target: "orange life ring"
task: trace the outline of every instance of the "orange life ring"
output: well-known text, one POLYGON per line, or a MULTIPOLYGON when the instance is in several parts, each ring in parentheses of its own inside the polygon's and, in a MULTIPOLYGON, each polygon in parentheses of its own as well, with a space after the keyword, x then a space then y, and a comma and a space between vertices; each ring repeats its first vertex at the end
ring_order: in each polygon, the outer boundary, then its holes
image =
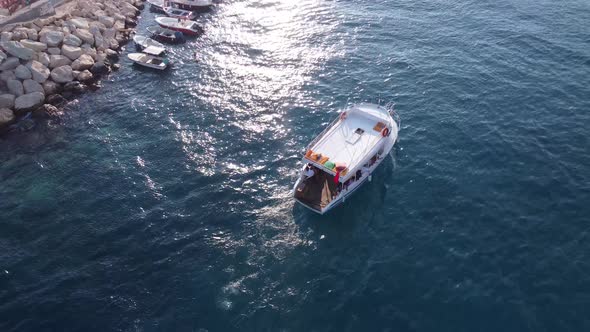
POLYGON ((345 120, 347 117, 347 112, 342 112, 339 117, 340 117, 340 120, 345 120))
POLYGON ((382 136, 382 137, 386 137, 389 136, 390 132, 389 128, 385 127, 386 128, 383 128, 381 132, 382 136))

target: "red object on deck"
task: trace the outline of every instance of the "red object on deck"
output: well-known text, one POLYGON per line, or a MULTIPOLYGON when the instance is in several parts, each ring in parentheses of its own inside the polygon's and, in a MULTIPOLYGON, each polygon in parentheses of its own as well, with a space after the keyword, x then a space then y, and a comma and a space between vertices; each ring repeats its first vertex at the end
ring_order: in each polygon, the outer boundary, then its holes
POLYGON ((24 1, 22 0, 0 0, 0 8, 4 8, 8 9, 11 14, 17 9, 20 4, 23 4, 24 6, 24 1))

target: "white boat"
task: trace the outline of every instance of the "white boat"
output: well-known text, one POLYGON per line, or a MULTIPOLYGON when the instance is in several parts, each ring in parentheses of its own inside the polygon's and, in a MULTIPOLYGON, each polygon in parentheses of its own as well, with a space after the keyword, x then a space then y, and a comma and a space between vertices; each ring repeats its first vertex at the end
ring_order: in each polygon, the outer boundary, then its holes
POLYGON ((180 19, 168 17, 158 17, 154 20, 162 27, 170 30, 177 31, 187 35, 198 35, 202 33, 203 29, 195 22, 191 20, 180 19))
POLYGON ((164 0, 147 0, 147 1, 150 5, 150 10, 153 12, 157 12, 164 13, 163 6, 164 8, 164 0))
POLYGON ((166 69, 169 63, 167 59, 160 57, 148 54, 142 53, 128 53, 128 58, 136 64, 155 69, 162 70, 166 69))
POLYGON ((186 10, 170 7, 164 7, 163 10, 166 15, 173 18, 178 18, 190 20, 193 20, 196 16, 194 12, 186 10))
POLYGON ((133 39, 136 45, 145 53, 154 55, 158 56, 162 54, 166 51, 164 45, 152 39, 145 36, 139 35, 134 35, 133 39))
POLYGON ((193 11, 199 11, 201 12, 209 10, 212 5, 213 5, 213 1, 211 0, 172 0, 168 2, 175 7, 182 9, 193 11))
POLYGON ((293 195, 297 202, 317 213, 323 214, 342 203, 364 183, 371 180, 371 174, 387 156, 397 140, 400 122, 397 115, 389 105, 384 107, 379 105, 365 103, 351 106, 345 111, 308 145, 303 160, 304 165, 300 175, 293 188, 293 195))

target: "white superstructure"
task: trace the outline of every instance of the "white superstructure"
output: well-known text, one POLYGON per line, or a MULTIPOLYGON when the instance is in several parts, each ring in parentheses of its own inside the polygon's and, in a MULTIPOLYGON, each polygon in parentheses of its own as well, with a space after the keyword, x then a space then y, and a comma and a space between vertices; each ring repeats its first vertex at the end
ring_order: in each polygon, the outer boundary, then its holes
POLYGON ((345 111, 317 137, 307 147, 303 160, 304 164, 301 174, 294 187, 294 196, 297 201, 313 211, 323 214, 342 202, 368 179, 374 170, 388 154, 396 142, 400 124, 394 120, 394 110, 378 105, 363 103, 351 107, 345 111), (314 175, 309 178, 306 173, 314 175))

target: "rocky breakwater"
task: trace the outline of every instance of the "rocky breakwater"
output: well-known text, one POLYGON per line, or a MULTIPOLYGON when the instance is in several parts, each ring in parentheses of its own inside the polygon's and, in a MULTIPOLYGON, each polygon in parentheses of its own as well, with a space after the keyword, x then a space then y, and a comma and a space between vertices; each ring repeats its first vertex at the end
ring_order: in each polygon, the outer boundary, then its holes
POLYGON ((139 13, 143 0, 101 0, 97 1, 75 0, 65 4, 68 9, 51 17, 38 19, 31 22, 2 27, 0 35, 0 129, 5 128, 16 121, 19 117, 31 112, 35 115, 51 114, 57 111, 55 105, 61 105, 67 97, 83 91, 99 77, 117 68, 118 50, 128 41, 131 27, 135 26, 135 18, 139 13))

